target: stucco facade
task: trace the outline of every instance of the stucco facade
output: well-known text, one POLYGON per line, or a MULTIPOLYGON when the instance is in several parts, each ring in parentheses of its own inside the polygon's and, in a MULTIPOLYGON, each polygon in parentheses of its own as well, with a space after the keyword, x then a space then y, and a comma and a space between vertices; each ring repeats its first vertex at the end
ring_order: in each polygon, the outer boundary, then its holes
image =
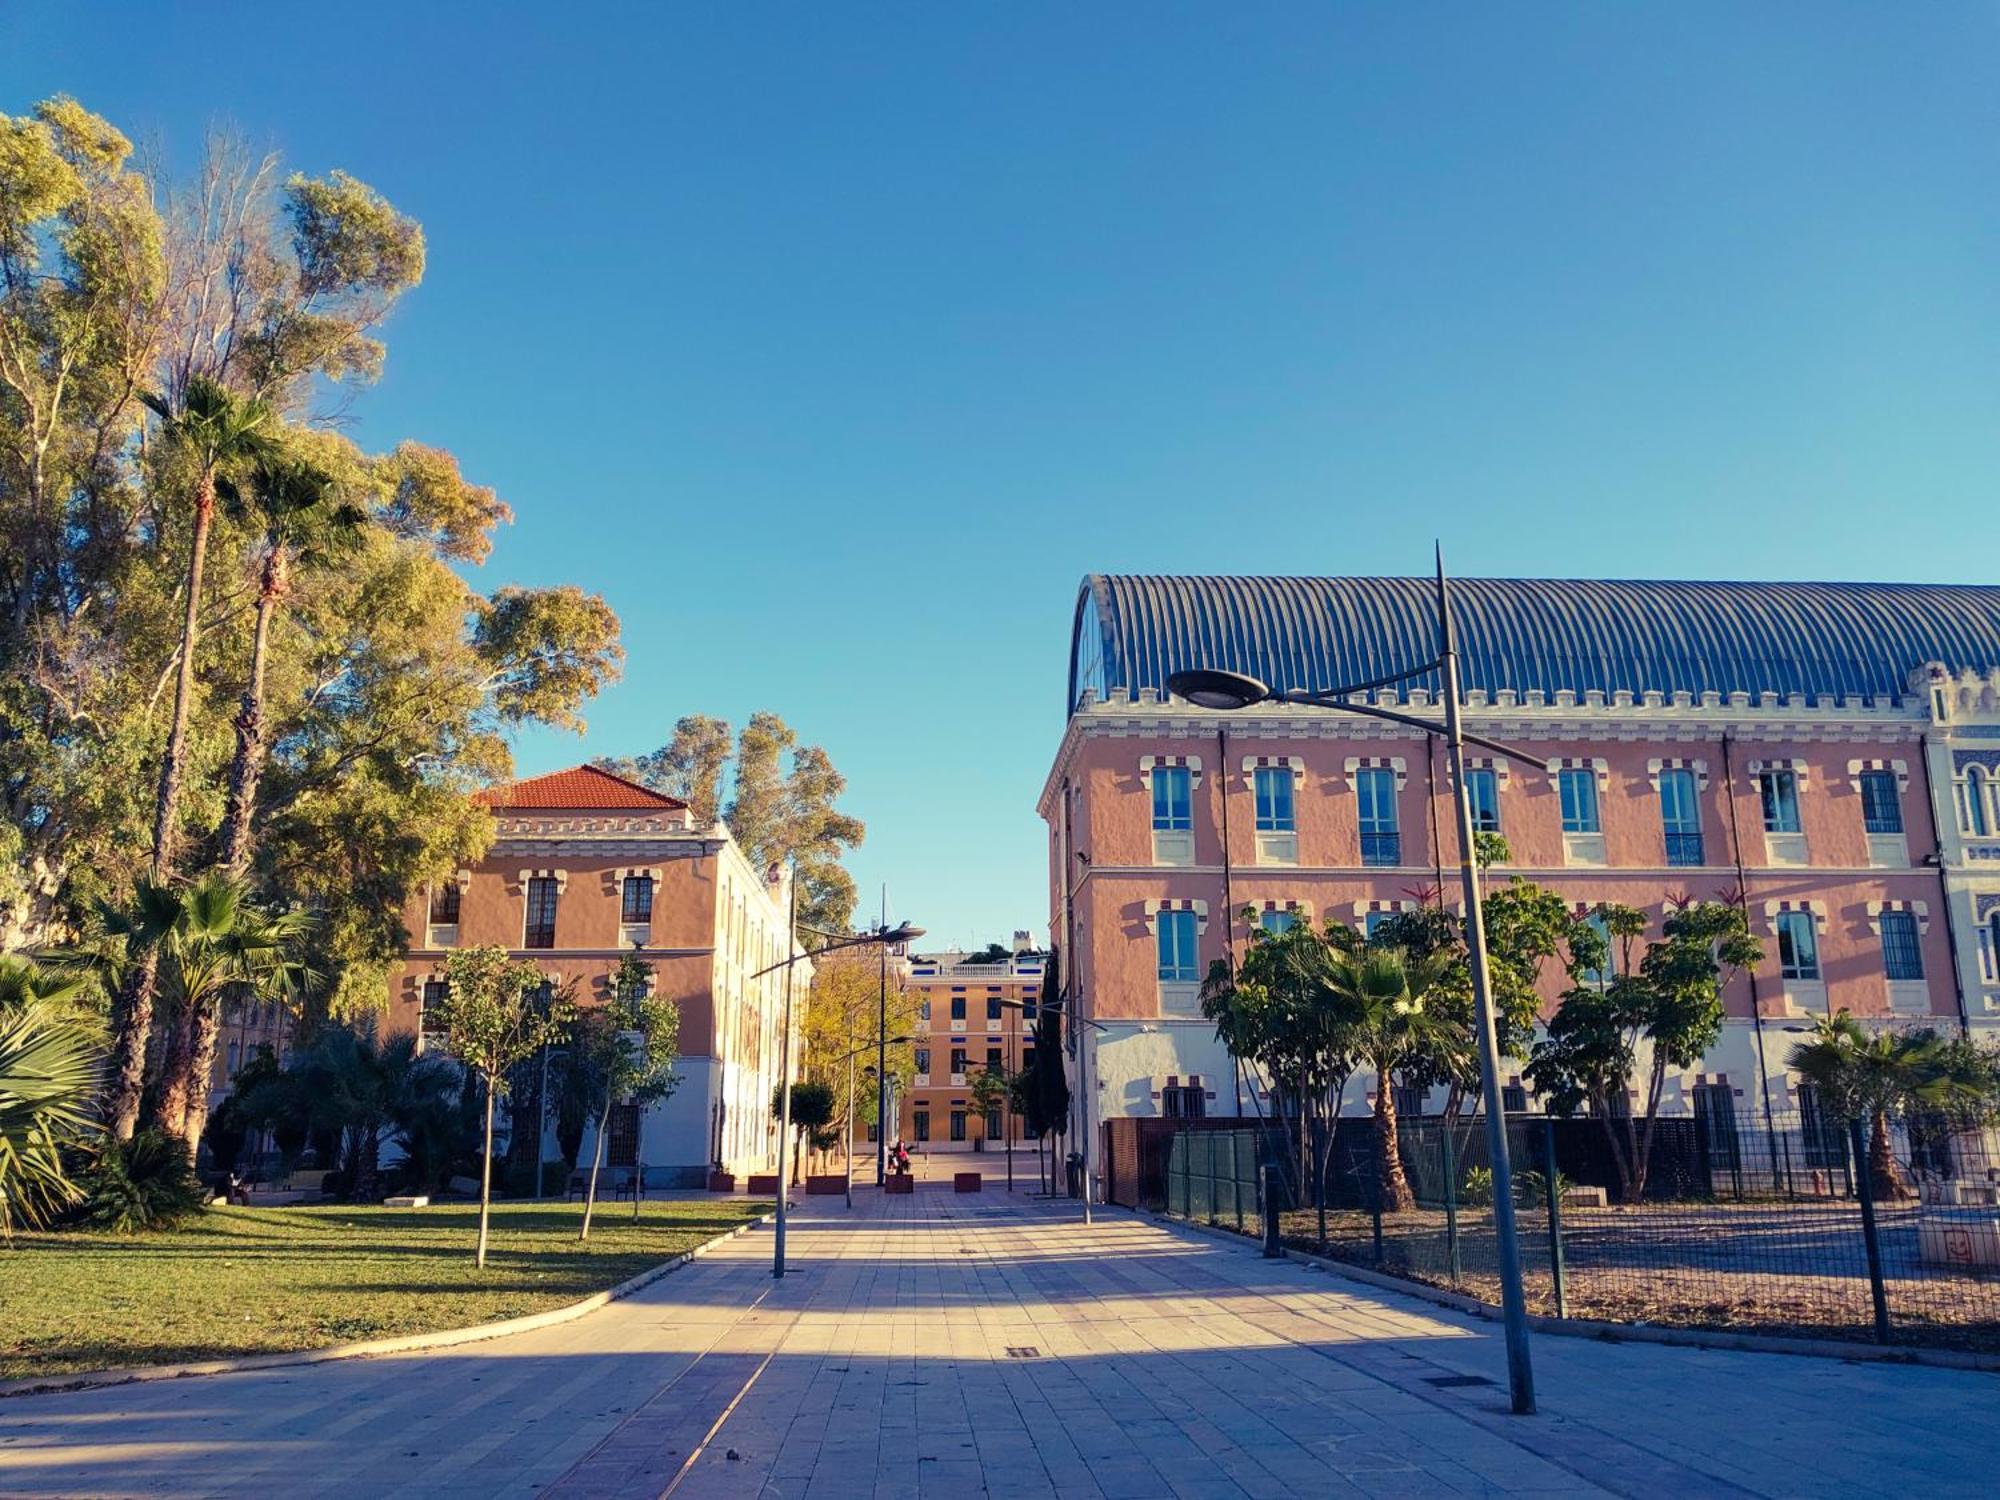
MULTIPOLYGON (((417 1032, 428 1046, 443 1044, 423 1026, 426 999, 438 995, 448 954, 455 948, 495 945, 536 964, 582 1006, 603 1002, 623 954, 637 949, 654 969, 656 991, 676 1001, 680 1015, 678 1084, 672 1096, 635 1117, 615 1121, 608 1155, 645 1167, 648 1183, 699 1183, 713 1164, 741 1172, 775 1170, 777 1142, 768 1106, 779 1077, 789 891, 753 870, 723 826, 695 827, 686 805, 588 767, 499 787, 484 796, 495 820, 496 838, 483 860, 457 873, 446 889, 414 897, 405 915, 410 951, 391 981, 389 1031, 417 1032)), ((811 967, 802 960, 794 980, 803 995, 811 967)))
MULTIPOLYGON (((1726 986, 1724 1035, 1701 1066, 1669 1081, 1668 1108, 1694 1083, 1729 1085, 1740 1112, 1790 1106, 1789 1027, 1841 1007, 1865 1018, 1982 1032, 2000 1023, 2000 803, 1980 775, 2000 772, 2000 674, 1988 666, 1949 668, 1922 660, 1899 665, 1896 691, 1754 692, 1756 673, 1784 677, 1783 639, 1731 644, 1700 664, 1720 685, 1704 692, 1643 683, 1660 649, 1632 622, 1625 661, 1607 641, 1592 668, 1612 680, 1638 663, 1637 687, 1589 688, 1569 657, 1547 661, 1543 687, 1467 686, 1467 730, 1528 751, 1533 765, 1474 751, 1482 808, 1510 851, 1493 881, 1518 873, 1586 907, 1609 899, 1641 908, 1657 927, 1669 906, 1691 897, 1741 901, 1768 960, 1726 986)), ((1390 723, 1281 703, 1222 713, 1172 699, 1159 684, 1179 666, 1266 667, 1269 681, 1328 624, 1292 624, 1230 596, 1242 633, 1232 638, 1226 609, 1198 620, 1182 589, 1208 580, 1091 580, 1086 586, 1071 669, 1074 700, 1039 807, 1050 831, 1051 923, 1077 1013, 1097 1024, 1074 1028, 1082 1127, 1114 1115, 1250 1112, 1243 1082, 1197 1010, 1198 977, 1248 940, 1243 908, 1366 925, 1370 914, 1430 901, 1458 909, 1457 844, 1448 760, 1434 738, 1390 723), (1144 631, 1099 609, 1121 584, 1151 585, 1144 631)), ((1506 636, 1511 655, 1468 653, 1476 667, 1520 681, 1535 660, 1506 636)), ((1417 716, 1437 714, 1434 685, 1372 695, 1417 716)), ((1391 663, 1424 660, 1434 648, 1425 630, 1379 645, 1391 663)), ((2000 593, 1986 590, 1984 628, 2000 658, 2000 593)), ((1234 587, 1367 584, 1370 580, 1227 580, 1234 587)), ((1892 621, 1856 653, 1907 649, 1892 621)), ((1356 1079, 1347 1106, 1365 1110, 1374 1081, 1356 1079)), ((1781 625, 1759 619, 1742 633, 1782 636, 1781 625)), ((1483 605, 1495 621, 1516 605, 1502 596, 1483 605)), ((1363 678, 1382 669, 1366 658, 1347 667, 1363 678)), ((1339 681, 1330 662, 1307 682, 1339 681)), ((1984 638, 1951 649, 1985 652, 1984 638)))
POLYGON ((996 1066, 1010 1075, 1020 1070, 1032 1054, 1035 1009, 1040 997, 1047 955, 1029 946, 1027 933, 1019 933, 1008 959, 973 963, 958 951, 911 956, 903 983, 920 998, 912 1035, 916 1073, 897 1107, 900 1137, 914 1150, 933 1152, 1004 1152, 1010 1137, 1017 1148, 1024 1143, 1021 1120, 1002 1111, 997 1120, 982 1114, 972 1101, 969 1087, 982 1069, 996 1066))

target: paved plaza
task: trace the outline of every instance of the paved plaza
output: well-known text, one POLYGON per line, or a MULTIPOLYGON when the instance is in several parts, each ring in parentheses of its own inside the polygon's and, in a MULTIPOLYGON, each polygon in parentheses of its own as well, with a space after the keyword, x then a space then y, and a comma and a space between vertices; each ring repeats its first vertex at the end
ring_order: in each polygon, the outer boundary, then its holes
POLYGON ((1871 1496, 1902 1489, 1930 1496, 1992 1494, 2000 1375, 1546 1337, 1535 1340, 1542 1416, 1510 1417, 1496 1326, 1114 1210, 1085 1229, 1074 1205, 1008 1195, 991 1180, 978 1197, 928 1183, 911 1197, 804 1200, 792 1221, 793 1276, 771 1279, 769 1229, 743 1236, 623 1302, 557 1328, 438 1352, 0 1401, 0 1494, 94 1495, 737 1497, 963 1500, 977 1496, 1208 1500, 1357 1495, 1554 1494, 1871 1496))

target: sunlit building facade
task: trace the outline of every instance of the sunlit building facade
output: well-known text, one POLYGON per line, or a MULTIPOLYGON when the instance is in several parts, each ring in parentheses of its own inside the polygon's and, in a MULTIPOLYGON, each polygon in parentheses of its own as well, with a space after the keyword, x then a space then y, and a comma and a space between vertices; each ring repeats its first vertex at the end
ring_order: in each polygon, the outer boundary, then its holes
MULTIPOLYGON (((1506 839, 1506 868, 1564 894, 1581 911, 1607 899, 1643 909, 1657 927, 1669 906, 1693 897, 1740 901, 1768 959, 1726 986, 1724 1035, 1701 1065, 1669 1079, 1669 1108, 1745 1113, 1797 1104, 1785 1063, 1797 1026, 1829 1011, 1980 1035, 2000 1027, 2000 588, 1839 584, 1705 584, 1468 580, 1454 585, 1468 730, 1531 752, 1532 765, 1475 752, 1468 772, 1476 826, 1506 839)), ((1388 676, 1435 655, 1433 584, 1420 579, 1090 577, 1076 610, 1062 736, 1038 807, 1049 828, 1051 924, 1078 1013, 1096 1022, 1075 1035, 1080 1126, 1123 1115, 1251 1113, 1247 1085, 1198 1013, 1198 987, 1211 961, 1242 952, 1251 926, 1336 918, 1362 928, 1419 902, 1458 907, 1452 777, 1436 739, 1388 722, 1277 704, 1232 713, 1200 709, 1165 691, 1172 672, 1204 665, 1248 673, 1280 689, 1321 689, 1388 676)), ((1435 675, 1363 698, 1416 715, 1437 712, 1435 675)), ((1517 1059, 1508 1067, 1510 1101, 1529 1108, 1517 1059)), ((1373 1081, 1356 1079, 1347 1107, 1366 1110, 1373 1081)))

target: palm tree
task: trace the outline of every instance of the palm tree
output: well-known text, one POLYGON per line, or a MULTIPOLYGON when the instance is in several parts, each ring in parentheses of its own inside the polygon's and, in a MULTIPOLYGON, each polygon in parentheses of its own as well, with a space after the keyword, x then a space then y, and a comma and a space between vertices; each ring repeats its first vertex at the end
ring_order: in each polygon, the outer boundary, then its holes
MULTIPOLYGON (((45 954, 48 962, 70 969, 95 969, 114 984, 130 985, 130 973, 150 958, 163 991, 185 1016, 213 1013, 231 987, 253 998, 288 1000, 313 976, 294 958, 294 950, 311 925, 304 913, 269 913, 249 902, 240 883, 217 870, 182 888, 141 880, 131 909, 104 909, 104 935, 92 945, 45 954)), ((159 1106, 161 1130, 181 1140, 191 1152, 206 1123, 216 1026, 176 1027, 159 1106), (179 1056, 182 1045, 197 1046, 206 1038, 205 1049, 179 1056)))
MULTIPOLYGON (((331 475, 309 462, 274 456, 258 462, 251 474, 246 501, 262 524, 261 554, 249 677, 235 724, 236 748, 229 775, 227 807, 220 840, 222 867, 241 876, 251 856, 251 825, 258 782, 266 753, 263 707, 270 624, 296 570, 328 561, 355 541, 367 517, 359 508, 336 499, 331 475)), ((217 490, 233 504, 244 504, 246 493, 225 475, 217 477, 217 490)))
POLYGON ((1878 1199, 1906 1198, 1910 1192, 1893 1151, 1887 1127, 1888 1114, 1913 1107, 1951 1104, 1967 1086, 1950 1066, 1946 1044, 1933 1032, 1868 1031, 1845 1010, 1815 1022, 1812 1039, 1793 1048, 1788 1065, 1814 1086, 1829 1111, 1841 1119, 1868 1123, 1867 1169, 1871 1194, 1878 1199))
MULTIPOLYGON (((76 1201, 81 1193, 65 1172, 62 1153, 65 1142, 90 1131, 89 1101, 97 1086, 101 1051, 88 1023, 80 1016, 63 1014, 46 1000, 0 1005, 0 1237, 10 1237, 16 1222, 31 1228, 44 1224, 51 1213, 76 1201)), ((9 977, 21 977, 13 967, 22 961, 11 960, 9 977)))
MULTIPOLYGON (((277 414, 259 400, 238 398, 213 379, 197 376, 189 381, 177 411, 164 396, 146 394, 142 400, 161 417, 167 448, 184 456, 192 468, 194 514, 184 584, 184 615, 178 649, 174 704, 157 789, 150 879, 157 887, 170 879, 178 850, 178 824, 194 678, 206 553, 216 505, 218 473, 267 452, 277 414)), ((160 959, 149 944, 135 953, 120 988, 114 1021, 114 1063, 106 1114, 115 1140, 129 1139, 137 1123, 160 959)))
POLYGON ((1393 1083, 1394 1070, 1422 1051, 1434 1056, 1467 1042, 1439 1008, 1428 1003, 1432 990, 1440 988, 1453 960, 1443 952, 1415 959, 1399 948, 1350 950, 1332 950, 1328 956, 1328 986, 1355 1032, 1357 1050, 1377 1074, 1374 1120, 1376 1176, 1383 1211, 1401 1211, 1414 1201, 1401 1163, 1393 1083))

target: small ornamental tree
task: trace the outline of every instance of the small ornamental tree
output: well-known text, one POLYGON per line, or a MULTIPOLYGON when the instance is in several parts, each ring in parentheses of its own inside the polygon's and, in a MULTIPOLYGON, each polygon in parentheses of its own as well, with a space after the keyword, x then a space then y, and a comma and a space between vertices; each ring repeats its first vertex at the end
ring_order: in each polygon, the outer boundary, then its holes
MULTIPOLYGON (((812 1081, 803 1081, 791 1085, 790 1120, 792 1128, 798 1138, 793 1144, 792 1179, 795 1184, 800 1178, 800 1158, 806 1139, 824 1134, 836 1119, 836 1095, 828 1084, 812 1081)), ((773 1092, 772 1119, 784 1119, 785 1086, 781 1083, 773 1092)))
POLYGON ((1957 1123, 1975 1125, 1990 1117, 1993 1085, 1987 1062, 1976 1048, 1946 1040, 1930 1029, 1869 1031, 1844 1010, 1816 1022, 1811 1039, 1793 1048, 1787 1064, 1815 1087, 1828 1113, 1844 1121, 1863 1123, 1867 1130, 1867 1168, 1871 1196, 1880 1199, 1906 1198, 1910 1192, 1894 1153, 1887 1126, 1889 1115, 1932 1110, 1957 1123))
MULTIPOLYGON (((669 1096, 679 1081, 676 1072, 679 1015, 677 1003, 653 993, 654 968, 636 951, 625 954, 613 978, 611 1000, 606 1006, 586 1014, 579 1025, 574 1048, 587 1056, 586 1073, 601 1091, 597 1135, 579 1240, 587 1240, 607 1140, 610 1109, 621 1101, 643 1109, 669 1096)), ((638 1216, 641 1184, 634 1183, 634 1218, 638 1216)))
MULTIPOLYGON (((969 1080, 969 1100, 983 1123, 996 1110, 1006 1110, 1010 1097, 1009 1077, 1004 1067, 990 1066, 982 1069, 969 1080)), ((1003 1117, 1003 1136, 1011 1137, 1011 1133, 1005 1129, 1003 1117)))
POLYGON ((1763 954, 1738 907, 1717 901, 1691 902, 1666 916, 1661 939, 1648 943, 1636 966, 1631 961, 1631 949, 1644 930, 1644 916, 1633 908, 1604 903, 1597 910, 1621 956, 1614 976, 1607 947, 1594 933, 1575 937, 1570 961, 1571 981, 1542 1041, 1533 1047, 1525 1076, 1556 1114, 1570 1116, 1586 1105, 1602 1122, 1626 1202, 1641 1200, 1668 1070, 1696 1066, 1721 1033, 1723 985, 1731 973, 1759 962, 1763 954), (1644 1107, 1638 1116, 1623 1106, 1641 1062, 1641 1043, 1646 1046, 1644 1107))
POLYGON ((538 996, 546 978, 534 964, 510 959, 504 947, 490 946, 455 950, 445 963, 446 994, 438 1009, 438 1022, 454 1054, 484 1077, 486 1088, 476 1264, 483 1269, 488 1246, 495 1100, 505 1089, 508 1070, 548 1045, 559 1044, 567 1035, 576 1011, 564 991, 552 991, 545 1002, 538 996))

